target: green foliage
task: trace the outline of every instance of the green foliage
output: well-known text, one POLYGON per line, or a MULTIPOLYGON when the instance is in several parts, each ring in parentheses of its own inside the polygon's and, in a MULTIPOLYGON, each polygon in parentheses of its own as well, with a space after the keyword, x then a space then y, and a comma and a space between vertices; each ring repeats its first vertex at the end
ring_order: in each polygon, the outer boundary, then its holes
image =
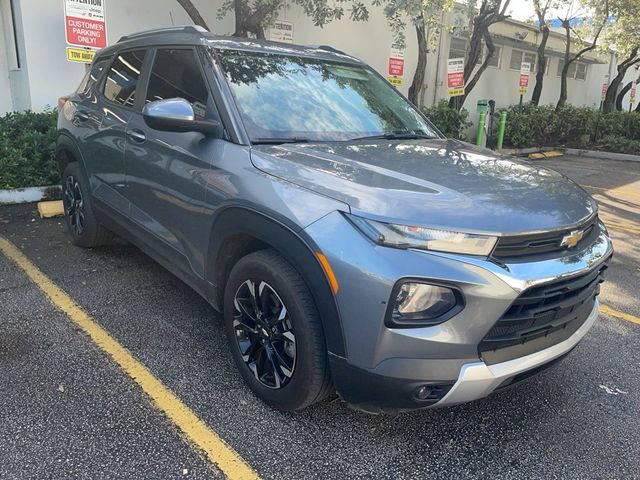
POLYGON ((507 108, 507 125, 505 135, 505 144, 518 148, 549 146, 564 146, 576 148, 601 148, 608 151, 629 153, 636 148, 640 137, 640 113, 617 111, 605 114, 594 108, 566 105, 557 112, 549 105, 537 106, 529 103, 522 106, 515 105, 507 108))
POLYGON ((469 112, 465 109, 458 111, 449 107, 447 100, 441 100, 436 107, 424 107, 422 111, 436 126, 446 137, 466 140, 464 130, 473 125, 468 119, 469 112))
POLYGON ((60 180, 54 156, 57 116, 56 110, 39 113, 28 111, 21 113, 9 113, 0 119, 0 189, 8 189, 56 184, 60 180))
POLYGON ((608 135, 603 137, 600 143, 602 144, 602 149, 606 151, 621 153, 640 155, 640 141, 632 139, 619 135, 608 135))

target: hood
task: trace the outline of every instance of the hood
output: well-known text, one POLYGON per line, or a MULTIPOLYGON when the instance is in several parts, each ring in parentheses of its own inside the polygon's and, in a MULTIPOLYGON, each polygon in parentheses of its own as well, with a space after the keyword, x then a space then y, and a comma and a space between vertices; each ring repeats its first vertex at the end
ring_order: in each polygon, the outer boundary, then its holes
POLYGON ((468 232, 506 234, 552 230, 576 224, 593 214, 597 208, 594 200, 571 180, 557 172, 536 166, 530 163, 454 140, 383 140, 305 144, 262 145, 252 147, 252 161, 257 169, 347 204, 352 213, 374 219, 412 225, 438 227, 468 232))

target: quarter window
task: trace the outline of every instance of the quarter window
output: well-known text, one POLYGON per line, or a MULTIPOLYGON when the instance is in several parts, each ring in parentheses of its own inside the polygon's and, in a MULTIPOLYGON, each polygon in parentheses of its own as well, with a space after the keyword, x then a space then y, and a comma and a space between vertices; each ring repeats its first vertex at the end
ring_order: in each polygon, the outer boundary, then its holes
POLYGON ((208 92, 197 57, 192 49, 159 49, 156 55, 150 77, 146 98, 146 102, 175 98, 181 98, 191 102, 197 117, 205 118, 206 114, 206 108, 208 101, 208 92))
POLYGON ((107 99, 125 106, 133 107, 135 100, 135 96, 138 79, 139 79, 146 52, 145 50, 138 50, 120 53, 114 61, 107 74, 104 89, 104 94, 107 99))
POLYGON ((87 96, 93 86, 99 78, 101 73, 111 60, 110 58, 104 58, 98 60, 92 65, 90 70, 86 73, 80 85, 77 90, 77 93, 83 96, 87 96))

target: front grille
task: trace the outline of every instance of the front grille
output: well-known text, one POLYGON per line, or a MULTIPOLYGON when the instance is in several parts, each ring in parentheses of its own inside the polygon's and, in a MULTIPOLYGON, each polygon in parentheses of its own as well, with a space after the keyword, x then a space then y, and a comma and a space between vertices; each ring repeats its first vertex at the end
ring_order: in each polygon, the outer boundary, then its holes
POLYGON ((479 344, 479 353, 487 363, 496 363, 529 354, 560 342, 567 338, 579 328, 588 317, 593 308, 596 298, 599 293, 599 285, 604 279, 604 273, 607 268, 606 263, 586 274, 528 289, 520 295, 479 344))
POLYGON ((532 256, 540 255, 558 252, 567 251, 566 247, 561 246, 562 239, 572 232, 577 230, 584 232, 582 239, 572 250, 582 250, 593 243, 598 235, 598 218, 594 217, 578 227, 551 232, 500 237, 492 256, 493 258, 503 262, 508 262, 520 259, 530 261, 532 256))

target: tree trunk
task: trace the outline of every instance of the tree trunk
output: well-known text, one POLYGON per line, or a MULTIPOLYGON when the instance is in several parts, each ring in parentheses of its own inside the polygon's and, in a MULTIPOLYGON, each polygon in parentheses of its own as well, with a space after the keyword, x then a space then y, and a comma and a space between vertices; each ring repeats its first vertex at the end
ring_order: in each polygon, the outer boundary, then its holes
POLYGON ((565 29, 565 46, 564 63, 561 75, 561 84, 560 95, 555 111, 557 112, 563 108, 566 102, 568 96, 567 87, 567 76, 570 65, 572 63, 570 59, 570 52, 571 42, 570 25, 568 20, 562 22, 565 29))
POLYGON ((545 54, 547 41, 550 34, 550 30, 546 24, 541 28, 542 38, 537 50, 537 61, 538 69, 536 73, 536 83, 532 95, 531 103, 538 105, 540 100, 546 68, 546 58, 545 54))
POLYGON ((616 99, 616 103, 615 104, 616 108, 619 112, 623 110, 623 102, 624 98, 633 85, 633 82, 628 82, 622 89, 618 95, 616 99))
POLYGON ((629 68, 639 62, 640 58, 636 57, 639 49, 635 48, 628 57, 617 66, 618 73, 610 82, 603 104, 603 112, 607 113, 612 111, 617 107, 616 102, 618 94, 618 90, 623 81, 626 74, 629 68))
POLYGON ((201 26, 210 32, 210 29, 198 10, 194 5, 191 0, 177 0, 178 2, 183 8, 195 24, 201 26))
POLYGON ((415 26, 418 45, 418 58, 416 68, 411 85, 409 89, 408 96, 409 100, 418 108, 422 108, 420 100, 422 91, 424 88, 425 73, 427 62, 428 47, 427 42, 425 25, 422 17, 419 17, 415 26))
MULTIPOLYGON (((483 36, 487 50, 487 55, 483 62, 473 76, 467 83, 466 76, 467 69, 465 65, 465 91, 464 95, 456 97, 452 97, 449 102, 449 107, 457 110, 461 109, 468 95, 474 88, 481 76, 488 66, 489 63, 495 52, 495 46, 487 28, 483 36)), ((476 55, 474 66, 477 61, 479 55, 476 55)))

